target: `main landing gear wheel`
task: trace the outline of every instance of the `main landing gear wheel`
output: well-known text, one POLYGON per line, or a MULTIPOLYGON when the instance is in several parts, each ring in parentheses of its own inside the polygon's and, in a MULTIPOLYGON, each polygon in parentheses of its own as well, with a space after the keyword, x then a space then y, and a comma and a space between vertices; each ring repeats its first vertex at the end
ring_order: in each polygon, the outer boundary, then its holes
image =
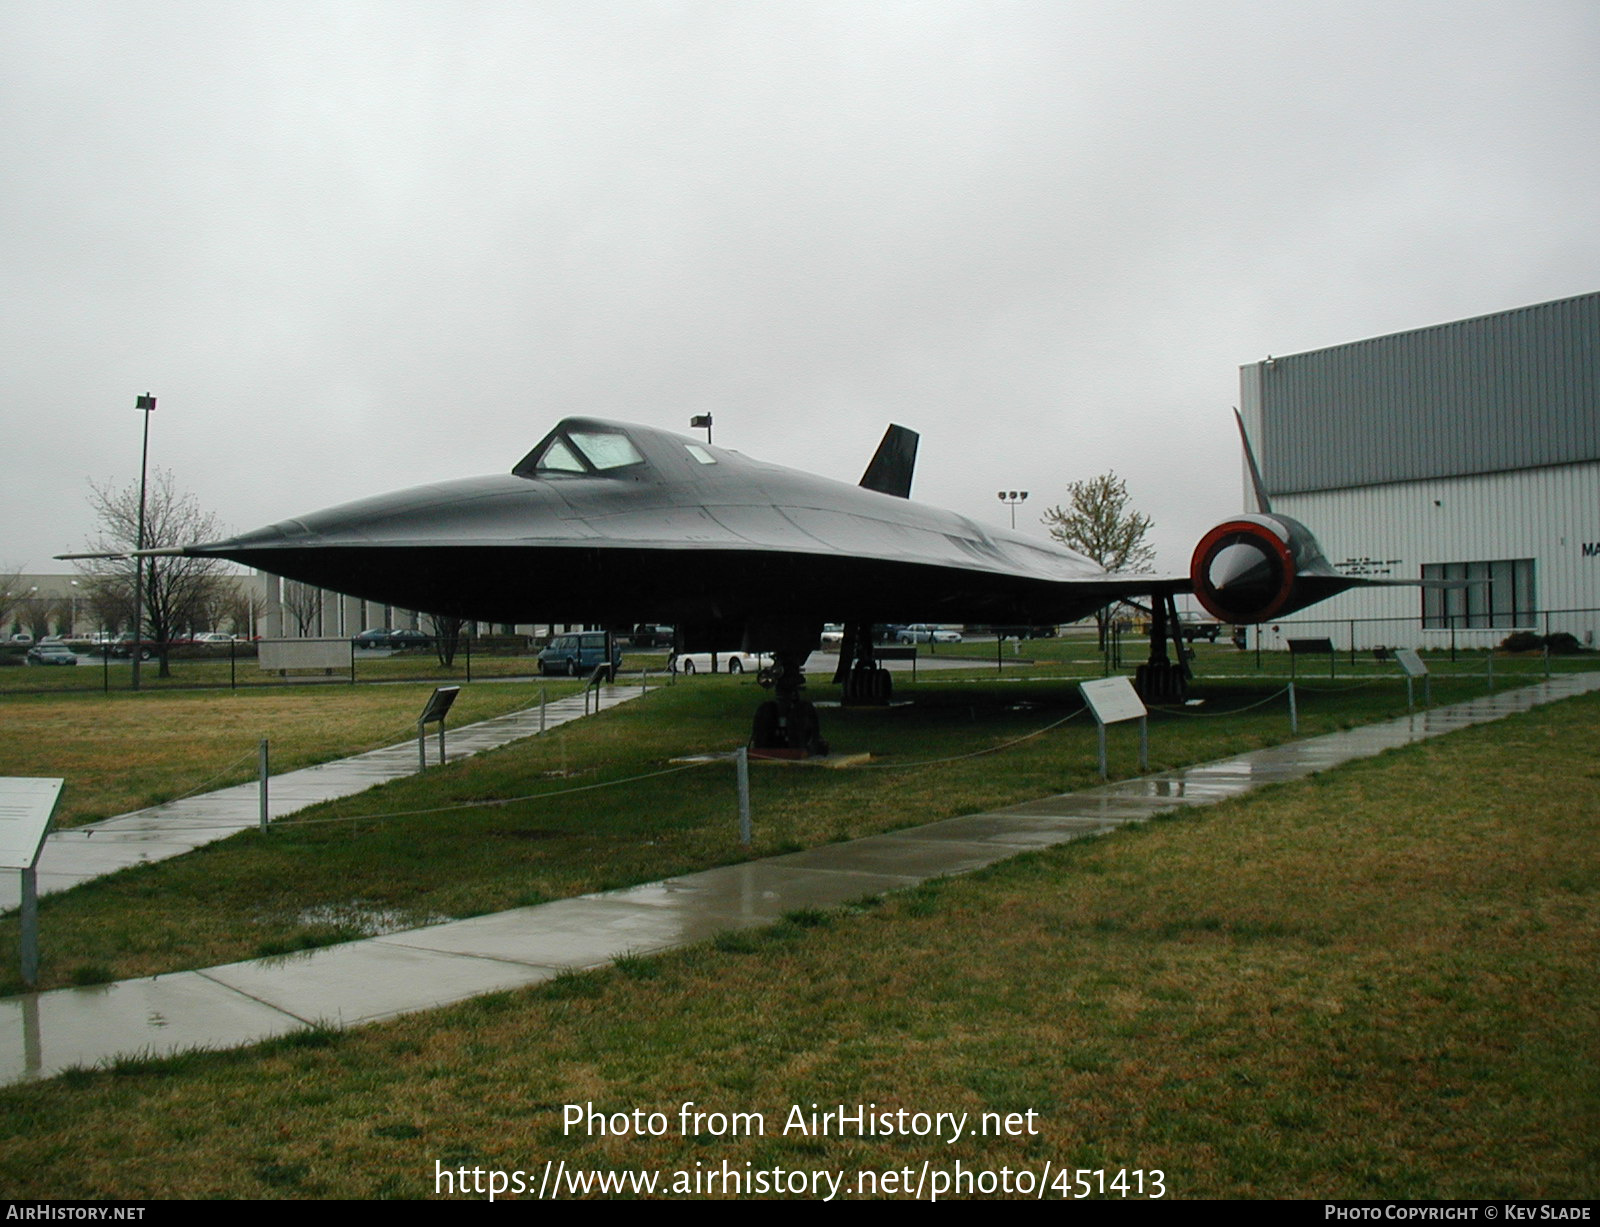
POLYGON ((842 636, 838 666, 833 681, 842 686, 844 704, 854 706, 888 706, 892 691, 892 680, 887 670, 877 666, 875 662, 871 623, 846 623, 842 636))
POLYGON ((847 672, 844 684, 844 701, 853 705, 887 705, 892 691, 892 680, 888 670, 883 668, 856 669, 847 672))

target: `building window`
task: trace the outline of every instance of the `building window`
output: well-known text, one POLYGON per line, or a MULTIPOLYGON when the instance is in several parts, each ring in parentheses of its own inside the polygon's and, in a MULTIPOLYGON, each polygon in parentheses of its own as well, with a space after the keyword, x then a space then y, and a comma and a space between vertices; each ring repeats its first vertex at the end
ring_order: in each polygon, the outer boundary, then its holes
POLYGON ((1421 578, 1474 581, 1457 588, 1423 588, 1423 629, 1519 628, 1534 626, 1537 609, 1533 559, 1521 559, 1490 562, 1424 564, 1421 578))

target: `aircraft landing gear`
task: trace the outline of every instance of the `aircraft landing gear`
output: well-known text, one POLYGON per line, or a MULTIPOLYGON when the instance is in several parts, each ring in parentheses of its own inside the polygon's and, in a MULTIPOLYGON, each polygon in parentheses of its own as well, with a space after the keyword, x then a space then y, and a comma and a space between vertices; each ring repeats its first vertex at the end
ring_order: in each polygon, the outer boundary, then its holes
POLYGON ((774 698, 760 705, 755 716, 751 740, 751 749, 786 756, 827 755, 828 743, 820 736, 820 724, 814 704, 799 697, 804 681, 802 665, 808 653, 804 651, 778 651, 773 653, 773 664, 761 672, 758 679, 761 685, 772 687, 774 698))
POLYGON ((873 650, 871 623, 847 623, 840 649, 839 663, 833 681, 843 686, 843 703, 854 706, 888 706, 892 692, 892 680, 888 670, 876 666, 873 650))
POLYGON ((1177 662, 1172 661, 1167 652, 1168 639, 1180 635, 1175 599, 1170 593, 1154 596, 1151 605, 1150 655, 1146 663, 1137 669, 1135 688, 1145 703, 1181 703, 1185 696, 1189 672, 1186 646, 1180 637, 1176 638, 1177 662))

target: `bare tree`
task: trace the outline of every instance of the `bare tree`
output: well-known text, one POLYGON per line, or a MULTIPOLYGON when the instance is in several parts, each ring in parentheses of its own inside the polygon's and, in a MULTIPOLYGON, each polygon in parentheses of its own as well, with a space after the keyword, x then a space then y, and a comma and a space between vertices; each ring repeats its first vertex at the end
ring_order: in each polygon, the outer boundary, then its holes
POLYGON ((16 614, 29 593, 23 590, 20 569, 0 568, 0 633, 9 636, 16 614))
MULTIPOLYGON (((132 581, 123 586, 103 585, 92 579, 85 582, 85 597, 91 614, 100 630, 115 633, 130 625, 133 617, 132 581)), ((80 564, 80 571, 85 570, 80 564)))
MULTIPOLYGON (((218 596, 225 564, 217 559, 164 556, 145 558, 143 594, 144 628, 134 628, 136 638, 155 642, 160 659, 159 676, 169 676, 168 646, 175 633, 207 621, 218 596)), ((223 532, 214 514, 202 510, 192 494, 175 490, 171 471, 155 470, 145 499, 144 548, 179 546, 218 538, 223 532)), ((139 483, 121 487, 91 482, 90 502, 99 520, 99 534, 88 543, 95 553, 129 552, 138 547, 139 483)), ((121 612, 119 620, 131 620, 136 571, 134 558, 89 559, 77 564, 87 578, 91 601, 102 617, 121 612)))
POLYGON ((285 580, 282 585, 281 608, 286 618, 292 620, 297 636, 304 638, 319 631, 324 604, 325 593, 322 589, 293 580, 285 580))
POLYGON ((427 616, 430 629, 434 637, 434 644, 437 658, 440 664, 447 668, 451 667, 460 644, 461 634, 466 623, 465 619, 451 615, 431 614, 427 616))
POLYGON ((224 592, 218 616, 228 619, 232 632, 236 635, 253 635, 266 610, 266 602, 258 592, 241 584, 236 583, 224 592))
POLYGON ((58 598, 33 592, 23 606, 22 619, 34 642, 40 642, 50 634, 53 622, 59 629, 66 621, 64 607, 58 598))
POLYGON ((50 598, 48 617, 55 628, 55 633, 63 638, 72 638, 76 633, 76 602, 73 595, 64 595, 57 593, 50 598))
MULTIPOLYGON (((1097 477, 1069 484, 1066 504, 1052 507, 1043 514, 1042 521, 1053 539, 1085 555, 1110 572, 1136 571, 1153 565, 1156 551, 1145 540, 1153 523, 1148 516, 1131 509, 1126 483, 1110 471, 1097 477)), ((1095 613, 1100 643, 1104 649, 1110 613, 1109 605, 1095 613)))

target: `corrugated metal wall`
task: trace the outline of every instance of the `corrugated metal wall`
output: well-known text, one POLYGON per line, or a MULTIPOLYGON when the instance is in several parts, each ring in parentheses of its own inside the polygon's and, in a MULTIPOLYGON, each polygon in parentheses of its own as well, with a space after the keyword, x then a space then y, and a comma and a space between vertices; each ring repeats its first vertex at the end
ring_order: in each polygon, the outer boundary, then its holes
MULTIPOLYGON (((1348 573, 1415 577, 1425 564, 1484 563, 1531 558, 1538 631, 1566 630, 1588 644, 1600 644, 1600 293, 1241 367, 1241 409, 1277 511, 1300 518, 1316 533, 1330 560, 1348 573)), ((1355 590, 1263 630, 1268 644, 1292 633, 1332 634, 1342 646, 1471 644, 1488 648, 1508 631, 1423 628, 1418 588, 1355 590)))
MULTIPOLYGON (((1600 554, 1584 552, 1600 539, 1600 462, 1533 470, 1285 496, 1274 509, 1302 520, 1316 534, 1332 562, 1348 573, 1416 577, 1426 564, 1534 559, 1534 602, 1541 614, 1532 627, 1542 632, 1567 631, 1590 645, 1600 646, 1600 554)), ((1421 627, 1421 589, 1406 587, 1354 590, 1293 616, 1294 626, 1337 624, 1349 621, 1356 647, 1376 644, 1435 647, 1451 639, 1486 647, 1501 641, 1510 628, 1455 634, 1421 627)))
POLYGON ((1244 406, 1270 494, 1284 494, 1560 465, 1600 459, 1600 292, 1478 318, 1271 360, 1241 368, 1244 406))

